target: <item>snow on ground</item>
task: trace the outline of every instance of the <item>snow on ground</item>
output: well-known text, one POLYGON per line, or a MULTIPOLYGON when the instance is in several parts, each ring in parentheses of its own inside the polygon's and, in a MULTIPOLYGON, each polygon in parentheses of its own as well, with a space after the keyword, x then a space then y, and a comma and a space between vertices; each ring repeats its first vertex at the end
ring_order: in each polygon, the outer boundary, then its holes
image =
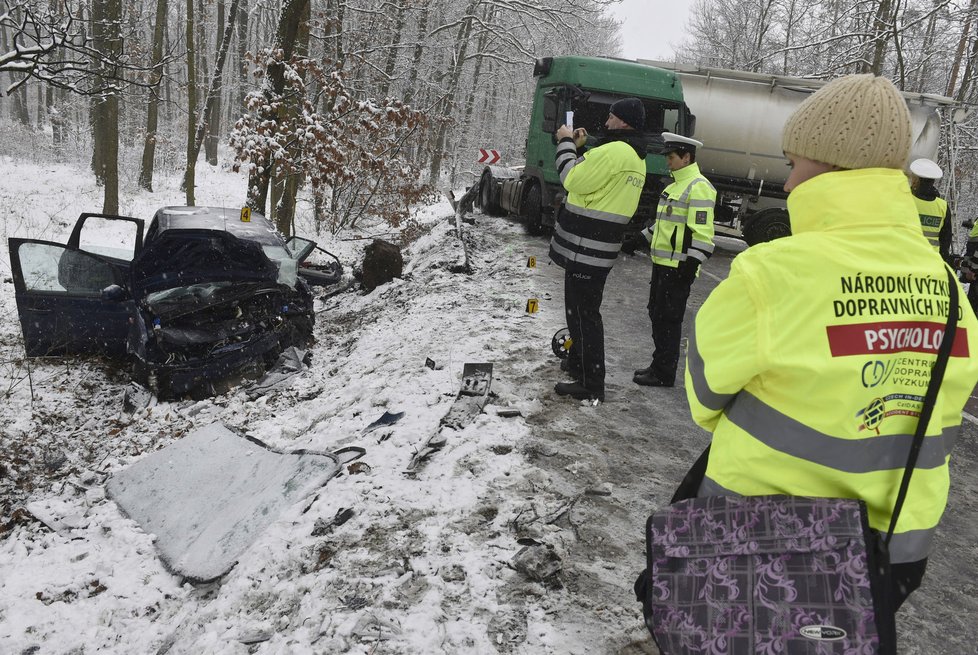
MULTIPOLYGON (((312 366, 283 389, 251 400, 242 388, 205 401, 157 402, 130 415, 123 410, 125 371, 102 362, 24 360, 6 242, 12 236, 65 241, 78 213, 100 209, 101 195, 86 171, 59 164, 35 165, 0 158, 0 199, 6 209, 0 224, 0 569, 0 653, 248 653, 375 653, 573 652, 574 646, 531 612, 522 628, 513 631, 510 608, 500 605, 496 592, 517 574, 510 563, 521 547, 504 522, 520 511, 525 467, 519 447, 529 431, 525 421, 496 415, 504 405, 530 411, 539 402, 514 386, 528 342, 546 343, 556 326, 522 311, 533 280, 525 256, 487 238, 469 244, 478 269, 473 276, 455 273, 463 259, 447 202, 425 208, 417 215, 426 232, 405 250, 405 276, 366 295, 353 289, 319 302, 312 366), (332 479, 310 505, 292 508, 242 556, 238 565, 218 584, 193 586, 166 572, 155 555, 152 540, 105 498, 102 485, 110 473, 214 420, 256 437, 275 449, 331 451, 349 444, 366 447, 366 470, 332 479), (487 410, 461 431, 450 432, 447 446, 414 476, 403 473, 411 457, 438 426, 457 394, 464 362, 511 362, 498 370, 487 410), (61 522, 54 532, 15 509, 32 500, 61 522), (364 429, 386 411, 406 413, 396 425, 360 436, 364 429), (346 508, 354 510, 350 520, 331 527, 331 520, 346 508)), ((200 166, 197 204, 236 206, 244 196, 244 178, 200 166)), ((126 191, 120 213, 148 217, 158 206, 183 203, 176 177, 158 181, 157 193, 126 191)), ((340 256, 349 271, 368 242, 321 238, 321 245, 340 256)))
MULTIPOLYGON (((153 403, 130 414, 123 407, 126 371, 101 361, 25 360, 10 277, 8 236, 64 241, 80 211, 99 210, 102 197, 86 170, 60 165, 0 159, 0 425, 0 653, 292 654, 297 653, 613 655, 654 654, 630 585, 643 565, 643 522, 652 508, 663 505, 709 436, 692 424, 682 388, 651 392, 631 384, 631 370, 648 361, 647 259, 626 256, 615 266, 605 293, 609 401, 596 407, 555 398, 550 388, 559 375, 546 345, 563 322, 559 269, 545 266, 546 240, 527 238, 512 221, 482 217, 465 234, 474 272, 460 273, 463 254, 446 202, 418 210, 416 238, 405 247, 405 275, 365 295, 357 287, 318 300, 312 366, 276 391, 253 397, 243 387, 207 400, 153 403), (244 552, 236 566, 218 583, 193 586, 164 569, 148 536, 104 496, 108 475, 216 420, 281 450, 331 451, 354 444, 366 448, 363 465, 332 479, 314 499, 290 508, 244 552), (491 402, 465 429, 445 432, 447 444, 412 476, 404 470, 454 402, 465 362, 494 362, 491 402), (543 582, 528 578, 514 563, 524 549, 561 558, 561 573, 543 582), (405 413, 396 424, 365 432, 385 411, 405 413), (57 528, 50 530, 21 509, 25 504, 57 528), (539 297, 541 312, 525 314, 525 302, 539 297), (501 409, 518 409, 522 416, 502 418, 501 409), (536 270, 525 267, 530 254, 542 263, 536 270)), ((967 423, 951 463, 951 499, 925 581, 900 612, 901 654, 973 652, 976 639, 978 541, 978 429, 967 423)), ((182 204, 178 174, 157 180, 157 193, 139 192, 126 182, 121 212, 148 218, 161 205, 182 204)), ((201 165, 197 203, 236 206, 245 195, 245 179, 201 165)), ((362 233, 315 237, 300 219, 299 234, 316 238, 351 269, 372 237, 390 232, 381 226, 365 226, 362 233)), ((687 320, 729 268, 735 251, 721 244, 692 291, 687 320)))

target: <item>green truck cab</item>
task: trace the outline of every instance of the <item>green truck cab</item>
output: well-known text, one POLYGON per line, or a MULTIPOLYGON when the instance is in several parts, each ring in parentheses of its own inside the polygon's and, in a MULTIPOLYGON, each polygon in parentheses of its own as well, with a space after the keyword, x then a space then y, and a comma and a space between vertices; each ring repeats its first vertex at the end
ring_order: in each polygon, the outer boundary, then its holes
POLYGON ((554 133, 566 120, 567 111, 572 111, 574 128, 586 128, 589 135, 586 150, 600 144, 611 104, 622 98, 635 97, 642 101, 646 112, 646 124, 641 133, 645 138, 648 153, 646 157, 647 175, 640 205, 632 224, 639 227, 653 216, 658 195, 667 183, 669 173, 663 156, 658 153, 662 143, 661 135, 663 131, 692 135, 695 120, 684 103, 681 83, 675 72, 621 59, 571 56, 537 59, 533 73, 537 80, 527 134, 524 167, 487 166, 482 172, 477 200, 483 212, 492 215, 512 214, 521 218, 531 233, 539 233, 555 224, 556 212, 565 196, 554 162, 556 146, 554 133))

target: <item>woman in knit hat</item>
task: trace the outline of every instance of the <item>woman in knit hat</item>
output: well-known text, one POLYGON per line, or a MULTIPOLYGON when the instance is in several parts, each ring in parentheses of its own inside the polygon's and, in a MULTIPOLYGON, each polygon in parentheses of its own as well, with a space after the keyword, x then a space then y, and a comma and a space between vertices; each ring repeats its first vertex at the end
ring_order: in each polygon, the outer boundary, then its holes
MULTIPOLYGON (((694 420, 713 435, 707 468, 697 495, 768 495, 859 498, 867 503, 871 528, 886 533, 940 340, 946 323, 949 283, 946 265, 922 235, 918 215, 903 172, 912 143, 910 115, 903 97, 889 80, 871 75, 852 75, 830 82, 800 105, 783 127, 783 148, 791 169, 785 188, 793 236, 751 247, 735 258, 728 278, 715 288, 697 314, 687 350, 686 391, 694 420)), ((948 499, 948 454, 960 427, 962 409, 978 379, 978 329, 978 321, 969 305, 959 301, 957 333, 945 376, 889 549, 893 565, 891 601, 896 609, 921 582, 936 529, 948 499)))

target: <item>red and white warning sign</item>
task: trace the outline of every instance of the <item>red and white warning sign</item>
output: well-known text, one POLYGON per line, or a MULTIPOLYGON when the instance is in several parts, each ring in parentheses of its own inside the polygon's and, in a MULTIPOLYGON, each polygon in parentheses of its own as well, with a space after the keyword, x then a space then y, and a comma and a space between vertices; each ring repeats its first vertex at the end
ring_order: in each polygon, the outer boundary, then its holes
POLYGON ((500 160, 501 156, 497 150, 491 149, 480 149, 479 151, 480 155, 478 159, 479 163, 495 164, 500 160))

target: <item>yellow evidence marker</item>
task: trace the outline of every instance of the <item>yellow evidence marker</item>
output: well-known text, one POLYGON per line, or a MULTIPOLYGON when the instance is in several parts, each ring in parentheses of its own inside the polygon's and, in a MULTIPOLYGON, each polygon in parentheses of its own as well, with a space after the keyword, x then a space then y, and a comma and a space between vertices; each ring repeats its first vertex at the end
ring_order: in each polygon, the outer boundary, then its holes
POLYGON ((251 212, 250 208, 246 206, 241 209, 240 218, 240 222, 251 222, 251 212))
POLYGON ((538 303, 538 299, 532 298, 527 300, 526 307, 526 312, 532 314, 537 313, 539 308, 538 303))

